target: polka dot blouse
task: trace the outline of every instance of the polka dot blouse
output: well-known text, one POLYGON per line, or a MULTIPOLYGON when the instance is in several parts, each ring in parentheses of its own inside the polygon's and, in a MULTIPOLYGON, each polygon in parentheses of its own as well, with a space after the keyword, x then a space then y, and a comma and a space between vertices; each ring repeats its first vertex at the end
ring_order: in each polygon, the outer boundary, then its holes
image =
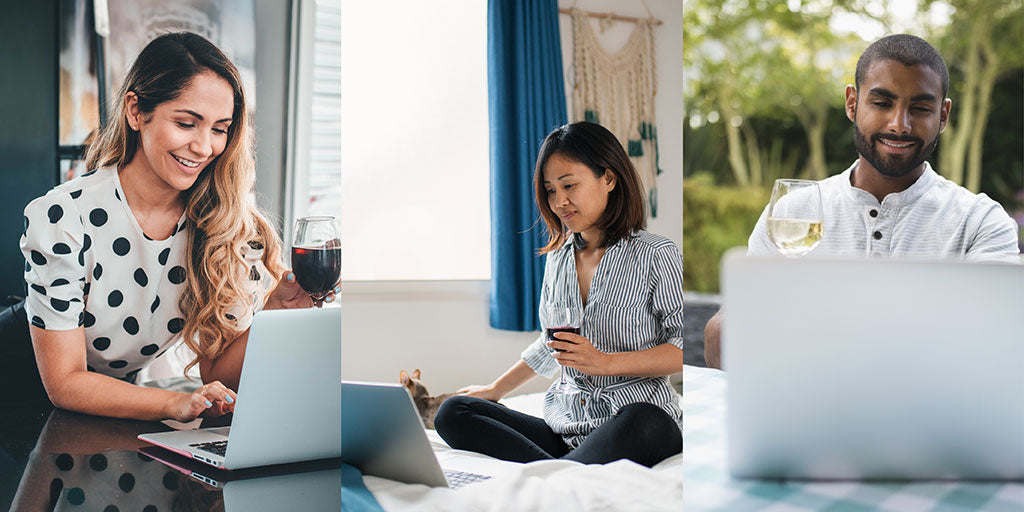
MULTIPOLYGON (((108 168, 87 174, 56 187, 43 196, 32 201, 25 209, 25 233, 19 244, 26 259, 25 276, 28 285, 26 311, 31 324, 43 329, 61 331, 84 327, 88 369, 133 383, 139 371, 180 340, 185 321, 178 306, 186 277, 184 262, 187 251, 184 216, 178 220, 174 234, 163 240, 154 240, 143 232, 126 201, 116 169, 108 168)), ((255 243, 243 248, 243 255, 250 268, 248 284, 251 302, 234 307, 227 316, 243 330, 249 326, 253 313, 262 307, 262 298, 273 283, 262 261, 263 249, 255 243)))

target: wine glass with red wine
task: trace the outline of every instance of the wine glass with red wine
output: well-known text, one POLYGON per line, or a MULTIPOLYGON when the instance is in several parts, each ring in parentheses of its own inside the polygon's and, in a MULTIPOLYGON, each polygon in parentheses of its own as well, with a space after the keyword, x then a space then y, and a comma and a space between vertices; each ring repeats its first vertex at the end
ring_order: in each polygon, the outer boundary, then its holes
MULTIPOLYGON (((569 332, 580 335, 581 317, 577 309, 563 304, 549 304, 544 305, 541 318, 546 341, 567 341, 553 337, 556 332, 569 332)), ((581 392, 576 386, 565 378, 566 368, 562 367, 559 382, 552 386, 548 391, 557 394, 575 394, 581 392)), ((551 349, 553 354, 562 350, 551 349)))
POLYGON ((339 231, 334 217, 330 216, 303 217, 296 221, 295 232, 291 258, 293 271, 300 287, 307 292, 318 306, 333 289, 340 278, 341 266, 341 248, 339 231))

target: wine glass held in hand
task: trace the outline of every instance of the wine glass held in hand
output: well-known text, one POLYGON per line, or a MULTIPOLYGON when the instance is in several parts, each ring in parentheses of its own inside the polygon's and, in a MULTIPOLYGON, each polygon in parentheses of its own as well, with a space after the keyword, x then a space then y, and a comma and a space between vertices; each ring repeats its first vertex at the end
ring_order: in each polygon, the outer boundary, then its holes
POLYGON ((340 278, 341 266, 341 248, 339 230, 333 217, 329 216, 299 218, 296 222, 295 235, 292 251, 292 268, 296 279, 301 288, 308 293, 318 307, 327 295, 333 290, 340 278))
POLYGON ((805 255, 817 246, 823 235, 823 218, 820 188, 817 182, 808 180, 780 179, 775 182, 768 208, 766 226, 768 237, 783 255, 797 257, 805 255))
MULTIPOLYGON (((542 319, 546 341, 568 341, 555 337, 555 333, 562 332, 569 332, 580 335, 581 316, 576 309, 565 305, 545 304, 542 319)), ((562 367, 559 382, 550 388, 549 391, 556 394, 575 394, 580 392, 576 386, 565 379, 565 369, 562 367)), ((561 350, 552 349, 552 353, 557 352, 565 352, 561 350)))

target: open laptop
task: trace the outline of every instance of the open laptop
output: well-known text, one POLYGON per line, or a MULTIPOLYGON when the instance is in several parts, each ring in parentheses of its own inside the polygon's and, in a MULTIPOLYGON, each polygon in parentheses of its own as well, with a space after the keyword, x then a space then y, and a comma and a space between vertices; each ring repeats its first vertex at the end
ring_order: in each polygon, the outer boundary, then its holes
POLYGON ((342 381, 342 462, 356 467, 364 474, 410 483, 418 483, 430 486, 456 488, 502 475, 503 463, 489 459, 448 453, 444 454, 443 469, 429 442, 422 421, 406 388, 399 384, 342 381))
POLYGON ((945 479, 1024 480, 1024 266, 930 261, 799 259, 747 257, 741 251, 727 253, 723 265, 723 363, 728 375, 728 466, 735 477, 822 479, 945 479))
POLYGON ((177 431, 138 435, 140 439, 218 468, 235 469, 335 457, 340 457, 340 344, 341 312, 339 307, 262 311, 256 314, 252 322, 239 384, 238 397, 230 427, 177 431))

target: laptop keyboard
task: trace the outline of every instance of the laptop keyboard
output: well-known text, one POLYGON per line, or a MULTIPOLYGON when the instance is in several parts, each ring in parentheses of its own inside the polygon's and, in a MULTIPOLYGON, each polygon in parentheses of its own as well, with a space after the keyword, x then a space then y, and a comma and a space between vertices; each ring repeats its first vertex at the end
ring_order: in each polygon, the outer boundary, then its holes
POLYGON ((451 470, 444 470, 444 475, 451 489, 456 489, 466 485, 490 479, 493 477, 473 473, 451 470))
POLYGON ((189 446, 218 455, 222 457, 226 454, 227 440, 223 440, 220 441, 190 444, 189 446))

